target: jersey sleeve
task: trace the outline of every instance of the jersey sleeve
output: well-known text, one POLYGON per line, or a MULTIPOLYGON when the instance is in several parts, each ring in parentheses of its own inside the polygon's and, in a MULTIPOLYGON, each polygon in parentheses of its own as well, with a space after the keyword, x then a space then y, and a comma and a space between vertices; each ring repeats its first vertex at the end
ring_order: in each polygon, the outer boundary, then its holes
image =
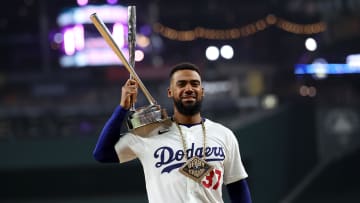
POLYGON ((115 150, 118 157, 120 163, 122 163, 130 161, 141 156, 139 153, 143 147, 144 145, 141 139, 141 137, 137 136, 134 135, 130 133, 126 133, 123 137, 121 137, 115 145, 115 150))
POLYGON ((227 138, 226 137, 227 143, 227 156, 225 157, 224 164, 224 185, 229 184, 234 182, 248 177, 248 175, 246 171, 242 162, 238 141, 233 132, 229 130, 227 138))
POLYGON ((115 144, 121 136, 121 125, 126 116, 127 112, 127 110, 122 108, 119 104, 115 109, 111 116, 106 123, 102 130, 98 139, 95 147, 93 151, 93 156, 97 161, 102 162, 118 162, 118 159, 115 152, 114 147, 115 144))

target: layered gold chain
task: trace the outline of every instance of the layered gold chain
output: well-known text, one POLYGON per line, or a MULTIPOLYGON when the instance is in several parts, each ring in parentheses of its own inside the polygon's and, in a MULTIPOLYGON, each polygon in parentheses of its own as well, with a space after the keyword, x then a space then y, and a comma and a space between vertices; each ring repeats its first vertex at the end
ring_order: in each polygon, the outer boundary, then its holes
MULTIPOLYGON (((187 154, 187 147, 185 139, 182 131, 181 128, 177 122, 175 122, 176 125, 179 131, 181 138, 183 146, 183 148, 185 155, 186 160, 188 159, 187 154)), ((205 160, 205 155, 206 155, 205 151, 206 147, 206 131, 205 126, 203 121, 201 121, 201 123, 203 134, 203 154, 201 158, 205 160)))

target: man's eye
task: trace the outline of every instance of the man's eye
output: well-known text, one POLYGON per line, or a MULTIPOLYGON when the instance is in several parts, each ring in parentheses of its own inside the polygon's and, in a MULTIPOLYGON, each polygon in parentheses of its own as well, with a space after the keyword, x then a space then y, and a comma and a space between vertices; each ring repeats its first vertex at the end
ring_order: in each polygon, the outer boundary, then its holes
POLYGON ((176 84, 180 87, 182 87, 186 85, 186 83, 184 82, 179 82, 176 84))
POLYGON ((190 84, 194 87, 197 87, 201 84, 198 82, 193 82, 190 84))

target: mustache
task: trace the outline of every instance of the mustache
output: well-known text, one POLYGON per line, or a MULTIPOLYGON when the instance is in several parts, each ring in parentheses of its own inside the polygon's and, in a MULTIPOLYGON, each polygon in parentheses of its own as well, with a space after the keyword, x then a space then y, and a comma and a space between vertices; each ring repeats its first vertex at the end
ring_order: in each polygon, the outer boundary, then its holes
POLYGON ((192 93, 188 94, 189 93, 185 93, 181 95, 180 98, 193 97, 195 97, 196 99, 197 95, 196 93, 192 93))

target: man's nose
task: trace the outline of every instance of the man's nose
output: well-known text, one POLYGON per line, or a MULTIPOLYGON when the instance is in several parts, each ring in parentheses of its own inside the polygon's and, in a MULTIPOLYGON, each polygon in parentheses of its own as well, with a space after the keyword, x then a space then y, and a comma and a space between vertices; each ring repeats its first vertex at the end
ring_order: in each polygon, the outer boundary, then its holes
POLYGON ((188 92, 192 92, 193 90, 192 86, 190 85, 192 84, 187 84, 185 87, 185 91, 188 92))

